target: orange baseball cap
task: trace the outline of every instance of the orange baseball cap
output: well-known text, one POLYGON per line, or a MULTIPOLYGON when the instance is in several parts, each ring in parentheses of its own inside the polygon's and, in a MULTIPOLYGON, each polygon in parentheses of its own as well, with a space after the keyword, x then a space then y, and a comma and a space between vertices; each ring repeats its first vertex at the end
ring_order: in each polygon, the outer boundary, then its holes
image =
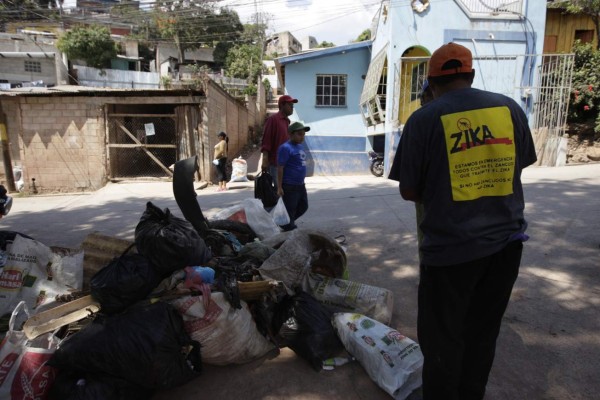
POLYGON ((470 73, 473 71, 472 64, 472 54, 469 49, 461 45, 452 42, 442 46, 434 51, 429 61, 428 77, 436 77, 464 73, 470 73), (459 65, 455 66, 455 67, 443 69, 444 64, 452 60, 457 61, 459 65))

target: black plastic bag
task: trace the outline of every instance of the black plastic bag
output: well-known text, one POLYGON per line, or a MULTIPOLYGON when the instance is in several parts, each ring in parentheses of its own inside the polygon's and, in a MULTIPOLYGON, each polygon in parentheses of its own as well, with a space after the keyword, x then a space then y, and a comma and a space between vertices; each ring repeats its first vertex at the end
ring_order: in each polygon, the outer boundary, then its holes
POLYGON ((111 316, 99 317, 63 342, 49 360, 48 364, 61 370, 85 372, 91 374, 106 374, 118 377, 130 383, 150 390, 167 389, 182 385, 199 376, 201 371, 200 344, 190 338, 184 329, 182 317, 169 303, 160 302, 152 304, 134 305, 123 313, 111 316))
POLYGON ((272 207, 276 206, 278 199, 277 188, 274 181, 272 176, 267 172, 262 172, 255 178, 254 185, 254 197, 261 200, 265 208, 272 207))
POLYGON ((317 372, 321 370, 323 361, 340 353, 344 348, 331 323, 332 313, 307 292, 300 292, 283 300, 280 307, 275 312, 272 324, 279 325, 277 338, 280 346, 286 346, 293 350, 296 354, 308 361, 317 372))
POLYGON ((126 254, 133 245, 132 245, 119 257, 114 258, 109 264, 100 270, 91 278, 90 282, 91 296, 101 304, 101 312, 107 314, 114 314, 122 311, 136 302, 147 297, 151 292, 160 282, 161 278, 147 258, 140 254, 126 254))
POLYGON ((152 396, 153 391, 136 385, 131 384, 124 380, 117 377, 105 374, 96 373, 92 374, 78 371, 74 371, 60 370, 53 384, 49 391, 48 400, 146 400, 152 396))
POLYGON ((175 271, 182 269, 188 266, 196 266, 203 265, 211 259, 211 253, 204 241, 199 235, 190 222, 172 215, 168 209, 162 210, 149 202, 135 230, 135 242, 138 252, 148 258, 154 266, 161 277, 164 278, 170 275, 175 271))

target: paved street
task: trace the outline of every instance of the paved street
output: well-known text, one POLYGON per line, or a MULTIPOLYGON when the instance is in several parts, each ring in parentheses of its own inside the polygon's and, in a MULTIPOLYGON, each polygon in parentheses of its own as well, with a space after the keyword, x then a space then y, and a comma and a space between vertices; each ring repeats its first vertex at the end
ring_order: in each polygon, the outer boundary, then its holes
MULTIPOLYGON (((598 399, 600 362, 600 164, 551 168, 529 168, 524 173, 530 241, 526 242, 521 271, 500 335, 496 359, 488 386, 487 400, 548 399, 598 399)), ((307 178, 310 210, 297 222, 300 228, 318 229, 332 236, 346 235, 350 279, 392 290, 395 296, 392 326, 416 340, 416 298, 418 275, 414 206, 399 197, 396 182, 365 175, 307 178)), ((16 197, 10 215, 0 221, 0 229, 22 232, 48 245, 78 247, 87 234, 95 231, 132 240, 135 228, 148 200, 181 216, 173 196, 171 182, 138 183, 112 183, 92 194, 52 196, 16 197)), ((223 367, 206 366, 203 376, 184 386, 155 395, 154 400, 207 398, 230 399, 387 399, 391 398, 373 383, 358 363, 351 363, 331 371, 316 372, 304 361, 286 349, 278 356, 265 358, 249 364, 223 367)), ((231 184, 230 191, 219 193, 212 187, 197 191, 199 204, 207 217, 254 194, 252 182, 231 184)))

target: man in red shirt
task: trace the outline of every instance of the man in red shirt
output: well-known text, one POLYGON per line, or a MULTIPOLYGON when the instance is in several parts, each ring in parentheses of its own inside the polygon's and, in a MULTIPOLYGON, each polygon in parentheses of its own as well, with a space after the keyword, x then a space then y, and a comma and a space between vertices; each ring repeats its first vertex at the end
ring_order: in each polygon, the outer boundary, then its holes
POLYGON ((280 145, 284 143, 289 139, 288 128, 290 121, 288 117, 293 114, 294 105, 298 100, 288 95, 284 95, 279 98, 278 103, 279 111, 267 119, 264 127, 261 150, 262 156, 262 163, 261 168, 262 172, 269 172, 273 177, 277 177, 277 152, 280 145))

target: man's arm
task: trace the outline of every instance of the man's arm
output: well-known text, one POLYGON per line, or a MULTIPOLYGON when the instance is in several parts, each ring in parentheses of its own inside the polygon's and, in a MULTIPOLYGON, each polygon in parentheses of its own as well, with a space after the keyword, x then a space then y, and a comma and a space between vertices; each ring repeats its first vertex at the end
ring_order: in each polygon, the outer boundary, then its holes
POLYGON ((421 199, 419 194, 418 191, 413 188, 403 188, 400 184, 400 192, 401 196, 404 200, 416 202, 421 202, 421 199))
POLYGON ((261 168, 262 172, 267 172, 270 164, 269 159, 269 153, 274 150, 272 149, 273 143, 275 125, 274 122, 273 117, 269 117, 266 121, 263 131, 263 135, 261 149, 262 159, 261 168))

